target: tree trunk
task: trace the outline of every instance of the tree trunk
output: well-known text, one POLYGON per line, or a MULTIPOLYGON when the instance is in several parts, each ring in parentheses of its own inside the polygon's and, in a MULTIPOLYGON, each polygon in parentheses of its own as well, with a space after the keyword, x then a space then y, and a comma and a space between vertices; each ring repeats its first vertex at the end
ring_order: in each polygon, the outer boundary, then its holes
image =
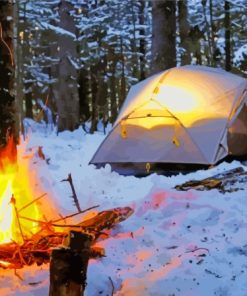
MULTIPOLYGON (((0 6, 0 165, 1 167, 2 150, 8 143, 11 137, 13 137, 16 143, 18 139, 18 125, 16 124, 15 111, 14 85, 14 66, 13 43, 13 5, 8 1, 2 0, 0 6)), ((16 159, 16 150, 14 146, 12 152, 15 154, 10 157, 16 159)))
POLYGON ((33 111, 32 96, 32 92, 31 94, 30 92, 26 94, 25 97, 25 116, 29 118, 33 118, 33 111))
POLYGON ((105 106, 107 102, 107 85, 104 79, 106 72, 107 64, 107 60, 105 55, 96 65, 92 66, 91 67, 91 81, 92 103, 92 122, 90 130, 90 134, 97 130, 97 125, 100 115, 103 115, 99 112, 100 107, 105 106))
POLYGON ((123 41, 121 35, 120 38, 120 43, 121 61, 121 73, 120 82, 119 103, 119 107, 121 107, 122 103, 123 103, 126 96, 126 89, 125 66, 125 60, 123 50, 123 41))
POLYGON ((131 17, 133 34, 131 39, 130 41, 131 45, 132 59, 132 73, 133 77, 138 77, 138 61, 137 54, 136 37, 136 21, 135 12, 134 7, 135 9, 135 3, 134 1, 130 1, 130 5, 131 17))
POLYGON ((181 65, 184 65, 192 63, 191 62, 189 38, 188 39, 190 28, 188 20, 188 13, 187 4, 187 0, 183 0, 185 1, 178 1, 178 21, 179 25, 180 41, 180 46, 183 50, 183 52, 181 54, 181 65))
POLYGON ((19 123, 22 128, 23 118, 24 120, 23 103, 23 99, 24 95, 23 88, 24 90, 23 77, 23 56, 25 56, 23 52, 24 34, 25 29, 24 20, 25 16, 21 19, 20 12, 20 4, 18 0, 14 6, 13 5, 14 13, 14 22, 16 30, 14 31, 15 37, 13 42, 14 44, 14 53, 16 63, 15 68, 15 74, 16 104, 16 130, 20 129, 19 128, 19 123))
POLYGON ((80 121, 84 122, 89 119, 90 115, 89 106, 89 85, 88 70, 86 69, 81 69, 80 71, 78 83, 79 83, 79 93, 80 117, 80 121))
POLYGON ((116 68, 117 60, 115 57, 115 55, 114 48, 111 47, 109 51, 111 59, 109 63, 109 67, 111 75, 109 79, 110 85, 110 98, 111 112, 111 116, 110 120, 112 124, 115 120, 117 116, 117 104, 116 85, 116 68))
POLYGON ((91 115, 91 124, 90 133, 92 134, 97 130, 98 116, 97 96, 98 88, 98 82, 97 78, 98 74, 98 69, 97 65, 93 65, 90 67, 91 87, 91 93, 92 97, 91 104, 92 108, 91 115))
POLYGON ((201 65, 202 63, 201 46, 200 41, 204 36, 200 29, 198 25, 195 26, 190 28, 189 36, 191 51, 196 60, 196 64, 197 64, 201 65))
POLYGON ((74 130, 77 126, 79 122, 79 98, 77 82, 77 78, 78 74, 73 62, 72 62, 71 58, 75 58, 77 55, 76 44, 73 36, 69 36, 73 34, 76 36, 76 29, 73 17, 68 13, 74 8, 68 1, 62 0, 59 6, 60 23, 59 26, 63 29, 69 32, 69 34, 59 34, 58 39, 58 46, 59 50, 57 54, 60 59, 60 63, 56 72, 58 81, 54 87, 54 94, 57 106, 58 118, 58 131, 69 130, 74 130))
POLYGON ((50 285, 49 296, 83 296, 86 283, 86 277, 87 269, 90 253, 90 247, 92 239, 91 235, 73 231, 69 232, 69 243, 68 247, 64 248, 57 248, 52 251, 51 261, 50 266, 50 285))
POLYGON ((160 71, 168 69, 176 66, 176 1, 168 0, 157 0, 152 2, 152 14, 153 18, 152 33, 152 73, 156 73, 160 71))
POLYGON ((209 3, 210 19, 210 28, 211 38, 212 52, 213 56, 212 57, 212 65, 215 66, 216 66, 216 64, 218 56, 216 48, 215 39, 215 29, 213 15, 213 4, 212 0, 210 0, 209 3))
POLYGON ((140 39, 139 48, 140 56, 139 60, 140 64, 140 80, 146 79, 145 78, 145 56, 146 52, 145 43, 145 31, 143 27, 145 22, 144 16, 145 14, 145 5, 146 1, 142 0, 140 1, 140 5, 139 22, 141 27, 140 32, 140 36, 142 36, 140 39))
POLYGON ((230 71, 232 67, 231 58, 231 42, 230 37, 231 39, 230 26, 230 3, 229 1, 225 1, 224 5, 225 13, 224 23, 225 27, 225 67, 226 71, 230 71))
POLYGON ((207 41, 208 45, 208 50, 206 50, 205 54, 207 59, 208 65, 212 65, 213 57, 212 46, 212 42, 210 32, 210 25, 209 25, 207 17, 208 13, 206 7, 207 9, 207 0, 203 0, 200 2, 202 2, 204 18, 205 28, 205 37, 207 41))

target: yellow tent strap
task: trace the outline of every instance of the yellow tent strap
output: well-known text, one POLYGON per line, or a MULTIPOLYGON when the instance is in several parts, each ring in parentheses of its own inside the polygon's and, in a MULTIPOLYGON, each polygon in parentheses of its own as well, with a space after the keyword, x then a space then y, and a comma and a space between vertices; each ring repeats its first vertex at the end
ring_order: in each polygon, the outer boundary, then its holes
POLYGON ((123 139, 127 138, 127 132, 125 122, 123 120, 120 122, 121 130, 121 136, 123 139))
POLYGON ((170 71, 165 71, 165 72, 161 77, 155 87, 152 93, 151 99, 155 99, 158 94, 160 90, 160 87, 163 83, 166 77, 169 72, 170 71))
POLYGON ((151 168, 151 165, 148 161, 146 164, 146 169, 147 173, 149 173, 151 168))
POLYGON ((180 127, 180 123, 176 120, 174 127, 174 134, 172 139, 172 143, 177 147, 181 146, 180 145, 180 142, 177 137, 178 131, 180 127))

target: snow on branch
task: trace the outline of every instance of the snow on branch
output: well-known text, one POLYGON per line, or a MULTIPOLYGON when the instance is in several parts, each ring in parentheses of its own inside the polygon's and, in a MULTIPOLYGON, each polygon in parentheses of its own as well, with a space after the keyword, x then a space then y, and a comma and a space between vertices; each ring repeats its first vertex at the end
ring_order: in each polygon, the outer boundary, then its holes
POLYGON ((53 31, 58 34, 73 38, 75 41, 76 37, 75 34, 71 33, 71 32, 59 27, 55 26, 52 25, 45 22, 40 22, 41 27, 45 29, 49 29, 53 31))

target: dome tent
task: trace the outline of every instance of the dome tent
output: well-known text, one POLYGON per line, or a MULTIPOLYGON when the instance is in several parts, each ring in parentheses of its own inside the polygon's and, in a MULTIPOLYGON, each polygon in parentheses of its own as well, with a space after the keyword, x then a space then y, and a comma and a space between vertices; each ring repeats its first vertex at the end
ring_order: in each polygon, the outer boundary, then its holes
POLYGON ((152 76, 138 83, 131 88, 111 131, 97 150, 90 163, 99 167, 109 163, 113 168, 123 172, 136 174, 162 167, 165 170, 171 167, 183 168, 195 166, 209 166, 217 163, 228 155, 240 156, 247 155, 247 80, 220 69, 189 65, 167 70, 152 76))

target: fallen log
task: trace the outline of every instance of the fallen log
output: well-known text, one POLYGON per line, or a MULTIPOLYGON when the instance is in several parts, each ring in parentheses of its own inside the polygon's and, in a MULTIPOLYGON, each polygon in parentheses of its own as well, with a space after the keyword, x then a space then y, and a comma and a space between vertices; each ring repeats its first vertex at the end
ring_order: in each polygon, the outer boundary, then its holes
POLYGON ((239 188, 234 188, 233 185, 238 182, 243 183, 247 181, 247 171, 244 171, 243 167, 239 167, 234 169, 226 171, 204 179, 200 180, 194 180, 188 181, 182 184, 175 186, 175 189, 182 191, 186 191, 190 189, 200 190, 201 191, 205 190, 218 189, 221 193, 236 191, 241 189, 239 188))

